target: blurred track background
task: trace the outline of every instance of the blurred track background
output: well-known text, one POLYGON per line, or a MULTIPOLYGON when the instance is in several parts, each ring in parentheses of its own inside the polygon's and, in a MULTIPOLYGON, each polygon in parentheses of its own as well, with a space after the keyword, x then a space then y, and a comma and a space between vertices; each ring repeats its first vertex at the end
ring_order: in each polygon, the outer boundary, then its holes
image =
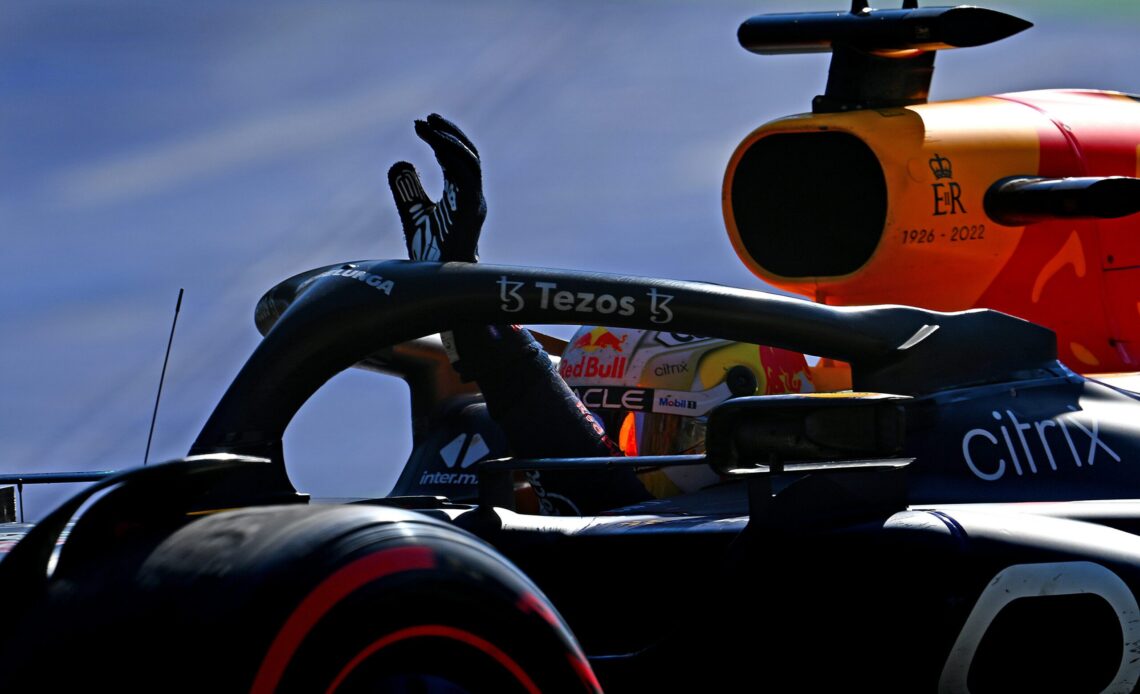
MULTIPOLYGON (((117 469, 140 464, 178 288, 186 288, 151 452, 152 462, 184 455, 212 407, 259 339, 251 318, 255 301, 278 280, 309 267, 352 259, 405 256, 384 173, 392 162, 403 158, 418 164, 430 192, 439 190, 439 173, 429 150, 413 135, 412 120, 434 111, 456 120, 482 151, 489 211, 480 252, 488 262, 620 272, 760 287, 733 255, 720 215, 720 185, 727 158, 746 133, 771 118, 806 110, 826 81, 828 55, 759 57, 740 49, 734 35, 740 21, 760 12, 846 9, 820 2, 638 0, 276 2, 0 1, 0 472, 117 469)), ((1140 93, 1136 64, 1140 6, 1135 1, 1072 3, 999 0, 987 6, 1025 17, 1037 27, 991 47, 942 53, 937 62, 931 98, 943 99, 1047 87, 1093 87, 1140 93)), ((297 486, 319 497, 386 494, 410 447, 406 390, 400 381, 346 371, 306 405, 286 436, 286 458, 297 486)), ((27 491, 29 517, 45 514, 68 489, 27 491)))

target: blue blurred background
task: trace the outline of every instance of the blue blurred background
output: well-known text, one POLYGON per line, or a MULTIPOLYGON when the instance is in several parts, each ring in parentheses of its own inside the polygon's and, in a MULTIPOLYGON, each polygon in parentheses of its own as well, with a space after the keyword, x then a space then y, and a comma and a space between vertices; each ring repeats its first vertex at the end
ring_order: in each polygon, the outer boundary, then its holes
MULTIPOLYGON (((485 261, 623 272, 760 287, 733 255, 720 216, 720 184, 727 158, 746 133, 769 119, 807 109, 825 83, 828 56, 759 57, 736 45, 738 23, 759 12, 846 9, 823 2, 640 0, 289 2, 260 3, 37 0, 0 5, 0 472, 114 469, 140 465, 178 288, 186 290, 151 452, 152 462, 184 455, 211 408, 258 340, 251 313, 256 299, 279 279, 314 266, 358 258, 403 257, 404 249, 384 176, 390 163, 403 158, 419 164, 430 192, 441 186, 433 157, 412 132, 412 120, 436 110, 466 129, 482 151, 489 211, 481 248, 485 261)), ((1130 0, 1065 4, 1024 0, 989 4, 1037 23, 1029 32, 989 47, 944 53, 938 60, 931 97, 942 99, 1046 87, 1097 87, 1140 93, 1137 52, 1138 5, 1130 0)), ((404 384, 368 373, 345 372, 307 403, 286 438, 286 458, 297 486, 319 497, 386 494, 411 445, 404 384)), ((29 517, 41 516, 67 489, 28 491, 29 517)))

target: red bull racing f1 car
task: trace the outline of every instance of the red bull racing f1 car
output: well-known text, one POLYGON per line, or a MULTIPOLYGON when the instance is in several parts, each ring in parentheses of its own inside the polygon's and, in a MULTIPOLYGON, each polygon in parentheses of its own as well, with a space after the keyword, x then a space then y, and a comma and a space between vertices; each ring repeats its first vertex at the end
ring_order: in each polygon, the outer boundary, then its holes
MULTIPOLYGON (((1058 362, 1051 331, 1006 315, 980 310, 949 314, 904 307, 837 308, 750 291, 682 282, 508 267, 368 260, 323 268, 282 284, 261 301, 263 313, 285 307, 212 414, 187 459, 109 477, 45 518, 10 551, 0 567, 9 594, 22 595, 4 651, 4 675, 21 684, 87 678, 116 661, 115 681, 139 688, 157 681, 196 688, 570 691, 728 687, 737 682, 800 682, 806 688, 832 688, 858 680, 889 690, 1050 688, 1128 691, 1136 682, 1137 595, 1140 579, 1140 502, 1118 500, 1135 492, 1140 444, 1137 396, 1077 375, 1058 362), (358 363, 427 379, 423 346, 394 347, 462 321, 575 322, 583 316, 548 299, 545 289, 612 299, 632 310, 605 317, 616 326, 668 327, 682 334, 716 335, 832 357, 850 363, 855 392, 734 398, 709 412, 705 454, 657 458, 496 460, 476 465, 474 497, 404 496, 339 506, 311 506, 290 484, 280 441, 300 405, 334 373, 358 363), (513 470, 596 470, 616 467, 712 466, 726 481, 703 490, 589 517, 544 517, 514 512, 513 470), (86 508, 59 549, 59 534, 82 506, 86 508), (51 671, 63 656, 69 671, 51 671)), ((468 408, 427 426, 412 457, 436 454, 455 432, 479 433, 492 423, 468 408)))
MULTIPOLYGON (((0 564, 0 583, 8 596, 0 654, 2 691, 71 690, 101 682, 118 690, 504 692, 835 690, 859 687, 883 691, 1134 691, 1140 669, 1140 396, 1073 371, 1060 361, 1053 330, 992 310, 943 311, 896 305, 842 307, 718 285, 581 272, 460 263, 369 260, 317 268, 281 282, 258 302, 257 322, 265 336, 210 415, 187 458, 103 477, 33 526, 4 525, 16 537, 0 564), (642 329, 678 344, 707 336, 820 358, 849 368, 850 389, 733 397, 702 412, 704 452, 657 456, 512 458, 487 410, 454 374, 436 335, 461 325, 605 324, 571 343, 561 376, 615 378, 627 371, 624 330, 642 329), (410 384, 415 446, 391 497, 317 504, 292 485, 281 439, 300 406, 335 374, 352 366, 398 375, 410 384), (525 509, 527 475, 558 474, 604 481, 611 472, 701 470, 715 480, 698 489, 584 515, 540 516, 525 509)), ((923 64, 896 70, 886 60, 970 43, 971 14, 943 8, 873 11, 856 6, 851 13, 780 20, 797 48, 835 50, 840 65, 820 110, 895 110, 924 100, 923 64), (843 91, 843 69, 872 75, 855 95, 843 91)), ((1099 215, 1119 192, 1075 193, 1086 181, 997 196, 1007 214, 1099 215)), ((690 409, 690 399, 665 382, 612 384, 579 394, 588 407, 639 412, 690 409)), ((794 366, 771 367, 769 380, 796 383, 794 366)), ((741 36, 760 42, 767 25, 755 21, 741 36)), ((690 366, 661 361, 661 379, 690 366)), ((737 214, 742 245, 757 243, 737 214)), ((949 200, 983 213, 968 196, 949 200)))

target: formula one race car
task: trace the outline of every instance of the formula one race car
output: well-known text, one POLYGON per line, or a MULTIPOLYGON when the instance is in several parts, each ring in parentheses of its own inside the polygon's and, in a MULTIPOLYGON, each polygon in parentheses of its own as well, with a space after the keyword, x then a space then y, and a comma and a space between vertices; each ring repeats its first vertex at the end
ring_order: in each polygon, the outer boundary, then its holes
POLYGON ((269 293, 261 309, 300 287, 216 408, 186 460, 129 471, 95 485, 36 525, 0 565, 13 605, 3 673, 21 683, 89 676, 116 661, 116 681, 140 687, 159 680, 192 688, 323 689, 590 691, 599 680, 615 690, 796 681, 808 689, 864 680, 884 689, 1131 689, 1140 666, 1134 660, 1140 561, 1140 502, 1115 500, 1140 491, 1131 463, 1140 456, 1138 397, 1078 376, 1057 362, 1051 332, 1019 319, 984 310, 948 314, 903 307, 836 308, 749 291, 681 282, 495 266, 371 260, 318 269, 269 293), (300 405, 334 373, 364 360, 384 360, 390 347, 464 321, 576 322, 583 314, 549 298, 555 290, 633 309, 605 316, 613 324, 719 335, 824 355, 849 362, 857 393, 732 399, 711 412, 704 455, 646 459, 502 460, 479 465, 478 503, 460 505, 438 497, 380 499, 346 506, 310 506, 290 485, 280 447, 283 432, 300 405), (553 518, 513 513, 510 470, 566 468, 588 471, 623 466, 711 465, 730 481, 704 492, 595 517, 553 518), (62 528, 86 504, 65 544, 53 555, 62 528), (1058 503, 1023 505, 1002 502, 1043 499, 1058 503))
MULTIPOLYGON (((208 419, 187 458, 102 478, 29 529, 0 562, 0 583, 9 597, 0 661, 3 691, 77 688, 99 680, 120 689, 459 692, 719 691, 771 687, 822 691, 861 685, 884 691, 1133 691, 1140 676, 1140 472, 1140 396, 1080 375, 1058 361, 1055 332, 991 309, 945 312, 902 306, 839 307, 741 289, 688 282, 503 266, 389 260, 349 262, 310 270, 273 287, 258 304, 257 322, 266 334, 208 419), (498 455, 493 423, 458 382, 433 335, 455 327, 506 323, 596 323, 767 345, 841 362, 850 367, 851 391, 732 398, 708 412, 702 455, 519 459, 498 455), (281 437, 301 405, 335 374, 353 365, 401 375, 411 385, 416 445, 394 496, 342 504, 314 504, 290 482, 281 437), (711 467, 721 481, 702 490, 583 516, 540 516, 518 512, 518 472, 551 471, 587 477, 614 470, 711 467), (452 470, 458 457, 464 472, 449 496, 422 494, 417 481, 452 470), (465 455, 476 435, 489 444, 477 461, 465 455), (440 455, 459 438, 459 455, 440 455)), ((960 12, 908 10, 861 12, 892 51, 932 50, 954 42, 937 31, 959 26, 960 12), (897 26, 926 28, 919 48, 894 39, 897 26)), ((1050 206, 1055 192, 1010 197, 1005 209, 1050 206)), ((1118 212, 1102 189, 1078 213, 1118 212)), ((676 402, 675 393, 645 391, 640 398, 676 402)), ((819 31, 842 33, 850 19, 841 16, 819 31)), ((858 45, 843 44, 844 61, 859 55, 858 45)), ((974 207, 964 193, 945 204, 974 207)), ((748 252, 757 249, 736 215, 748 252)), ((882 46, 864 56, 876 66, 882 46)))

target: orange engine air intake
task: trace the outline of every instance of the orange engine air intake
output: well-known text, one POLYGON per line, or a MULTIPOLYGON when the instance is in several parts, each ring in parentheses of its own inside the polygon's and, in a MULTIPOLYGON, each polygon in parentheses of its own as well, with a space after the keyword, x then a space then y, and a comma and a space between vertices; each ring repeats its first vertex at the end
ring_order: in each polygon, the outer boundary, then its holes
POLYGON ((736 253, 755 274, 774 285, 829 304, 905 303, 938 310, 993 308, 1046 325, 1058 333, 1059 352, 1065 362, 1083 373, 1140 369, 1140 215, 1130 214, 1135 181, 1105 177, 1137 178, 1140 141, 1140 101, 1125 94, 1089 91, 1040 91, 882 109, 793 116, 768 123, 747 136, 730 159, 722 192, 726 224, 736 253))

